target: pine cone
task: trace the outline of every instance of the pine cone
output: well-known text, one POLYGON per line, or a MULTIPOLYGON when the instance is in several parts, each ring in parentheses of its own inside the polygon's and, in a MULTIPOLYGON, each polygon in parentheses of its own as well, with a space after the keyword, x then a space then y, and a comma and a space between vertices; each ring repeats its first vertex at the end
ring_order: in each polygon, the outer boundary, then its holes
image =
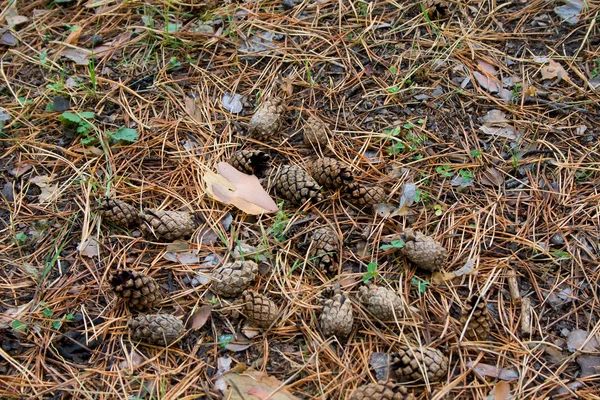
POLYGON ((213 273, 213 277, 214 281, 211 286, 212 291, 224 297, 234 297, 242 293, 255 278, 258 271, 258 265, 249 259, 248 261, 236 261, 232 263, 224 264, 213 273))
POLYGON ((336 264, 339 259, 339 241, 337 233, 332 229, 328 227, 323 227, 317 229, 313 232, 311 250, 309 255, 315 266, 325 272, 334 273, 338 272, 336 264))
POLYGON ((336 336, 341 339, 348 337, 352 331, 353 325, 353 309, 350 301, 341 291, 338 284, 333 289, 327 290, 322 293, 323 296, 330 296, 330 298, 321 298, 321 304, 323 308, 320 317, 320 324, 322 332, 325 337, 336 336))
POLYGON ((229 162, 233 167, 242 172, 249 175, 254 175, 261 178, 270 167, 271 157, 265 152, 258 150, 239 150, 231 155, 229 162))
POLYGON ((448 254, 447 250, 438 242, 431 237, 424 235, 420 232, 409 229, 404 232, 401 236, 401 238, 405 243, 401 250, 401 251, 408 259, 421 268, 434 272, 440 269, 442 264, 446 261, 448 254))
POLYGON ((357 183, 352 183, 347 186, 343 190, 347 197, 348 202, 349 202, 356 207, 361 208, 366 208, 371 207, 377 204, 382 203, 386 200, 386 194, 384 189, 379 186, 373 186, 369 187, 361 185, 357 183))
POLYGON ((166 346, 172 343, 183 335, 184 331, 183 323, 177 318, 169 314, 151 314, 149 315, 142 315, 131 319, 128 324, 130 336, 133 341, 140 341, 151 344, 166 346))
POLYGON ((308 164, 308 172, 315 180, 320 185, 329 189, 335 189, 353 183, 354 177, 350 169, 340 161, 329 157, 323 157, 325 158, 320 158, 308 164))
POLYGON ((487 340, 490 334, 490 316, 486 306, 486 302, 484 298, 475 296, 468 300, 466 306, 462 311, 460 322, 462 327, 466 326, 464 337, 468 340, 473 341, 483 341, 487 340))
POLYGON ((159 239, 169 240, 184 239, 189 238, 195 230, 197 226, 195 219, 194 214, 184 211, 163 211, 147 209, 140 215, 143 223, 141 229, 145 236, 153 236, 159 239))
POLYGON ((123 299, 129 306, 142 310, 146 310, 151 309, 161 302, 163 295, 159 286, 155 279, 143 273, 128 269, 123 269, 115 273, 112 277, 110 283, 116 295, 123 299))
POLYGON ((399 380, 404 381, 423 381, 425 372, 429 382, 436 382, 443 379, 447 375, 449 362, 447 357, 439 350, 429 347, 416 348, 407 346, 401 349, 396 353, 391 354, 391 368, 399 380))
POLYGON ((362 286, 359 290, 359 302, 365 307, 368 312, 381 321, 387 321, 401 318, 404 314, 403 309, 403 303, 400 297, 393 291, 385 287, 371 285, 369 286, 362 286))
POLYGON ((322 201, 322 194, 319 192, 321 188, 308 173, 298 166, 290 166, 286 165, 281 168, 275 179, 274 187, 278 194, 296 205, 301 205, 308 201, 315 203, 322 201))
POLYGON ((409 392, 407 388, 399 384, 392 381, 384 381, 386 382, 371 383, 359 386, 350 398, 350 400, 414 400, 415 398, 413 394, 409 392))
POLYGON ((284 110, 283 100, 275 96, 271 98, 264 100, 250 120, 248 127, 248 132, 250 136, 258 140, 263 141, 278 133, 282 124, 281 115, 284 110))
POLYGON ((274 302, 265 296, 251 291, 244 291, 244 313, 248 319, 258 326, 264 328, 268 328, 273 324, 279 315, 280 310, 274 302))
POLYGON ((322 147, 326 147, 328 143, 328 133, 326 125, 320 119, 316 117, 311 115, 306 121, 303 129, 304 131, 304 141, 305 145, 311 145, 316 147, 320 146, 322 147))
POLYGON ((102 217, 104 221, 125 227, 136 226, 139 222, 139 213, 133 206, 120 200, 105 197, 100 200, 100 204, 96 208, 96 212, 102 217))

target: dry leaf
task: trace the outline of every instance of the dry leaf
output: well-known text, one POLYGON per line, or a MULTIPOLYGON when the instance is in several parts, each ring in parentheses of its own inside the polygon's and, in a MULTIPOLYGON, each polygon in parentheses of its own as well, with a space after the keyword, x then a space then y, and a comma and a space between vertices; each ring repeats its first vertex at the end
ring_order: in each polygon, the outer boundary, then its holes
MULTIPOLYGON (((30 164, 22 164, 12 169, 8 172, 15 177, 18 178, 33 168, 34 167, 30 164)), ((34 183, 36 182, 31 182, 34 183)))
POLYGON ((568 74, 560 64, 550 59, 548 61, 548 65, 543 66, 540 70, 542 77, 542 79, 547 80, 551 80, 556 79, 556 83, 560 82, 563 79, 567 79, 569 78, 568 74))
POLYGON ((119 363, 119 368, 127 370, 132 370, 139 365, 144 361, 144 359, 136 350, 132 350, 130 355, 124 360, 119 363))
POLYGON ((493 77, 479 73, 479 72, 474 71, 473 74, 475 78, 480 85, 482 87, 487 90, 491 93, 495 93, 499 92, 502 87, 499 81, 493 77))
POLYGON ((231 364, 233 360, 227 356, 225 357, 221 357, 217 359, 217 374, 218 378, 215 382, 215 386, 219 391, 224 392, 227 390, 227 382, 223 379, 223 375, 231 369, 231 364))
POLYGON ((504 183, 504 177, 500 173, 495 167, 491 167, 483 171, 480 179, 480 183, 487 186, 493 186, 498 187, 504 183))
POLYGON ((554 8, 554 12, 564 21, 569 24, 574 25, 578 23, 580 15, 583 9, 584 5, 583 1, 579 0, 564 0, 565 5, 560 6, 554 8))
POLYGON ((103 57, 110 53, 116 51, 120 47, 130 41, 132 36, 132 31, 127 31, 115 37, 112 41, 108 42, 101 46, 95 47, 93 51, 94 58, 103 57))
POLYGON ((276 400, 299 400, 299 398, 293 395, 283 387, 282 382, 277 379, 262 372, 250 369, 242 373, 230 373, 223 376, 229 387, 224 392, 225 398, 232 400, 248 400, 256 398, 263 400, 269 399, 276 400))
POLYGON ((176 252, 169 252, 165 253, 163 257, 169 261, 182 264, 184 265, 197 264, 200 262, 200 258, 198 255, 198 250, 190 250, 192 251, 176 252))
POLYGON ((469 368, 473 367, 473 370, 479 375, 485 377, 490 377, 507 381, 518 379, 520 375, 518 371, 507 369, 500 367, 495 366, 482 363, 475 364, 473 361, 470 361, 465 365, 469 368))
POLYGON ((90 237, 80 244, 77 248, 81 255, 91 258, 94 257, 99 256, 99 246, 97 241, 94 237, 90 237))
POLYGON ((577 358, 577 362, 581 369, 581 377, 584 378, 588 376, 600 374, 600 356, 585 354, 577 358))
POLYGON ((245 338, 236 337, 234 340, 229 342, 225 345, 225 349, 236 352, 244 351, 245 350, 252 346, 252 342, 248 340, 245 338))
POLYGON ((201 307, 192 315, 191 315, 186 324, 187 329, 199 329, 203 327, 206 323, 211 315, 212 309, 212 305, 206 305, 201 307))
POLYGON ((58 184, 49 184, 52 180, 52 176, 42 175, 40 176, 32 177, 29 181, 34 184, 38 186, 41 190, 38 196, 39 201, 42 202, 48 201, 54 197, 57 192, 58 188, 58 184))
POLYGON ((202 121, 201 104, 201 102, 197 99, 193 97, 188 97, 186 96, 184 100, 186 113, 187 112, 196 122, 198 122, 202 121))
POLYGON ((83 65, 87 66, 89 63, 90 57, 92 53, 91 51, 84 49, 75 47, 73 48, 67 48, 63 50, 60 54, 65 57, 73 61, 78 65, 83 65))
POLYGON ((486 125, 488 125, 505 124, 509 122, 510 121, 506 118, 506 114, 500 110, 496 109, 493 109, 488 111, 484 117, 482 117, 482 119, 486 125))
POLYGON ((478 65, 482 71, 486 72, 487 73, 492 76, 496 76, 497 75, 497 71, 495 67, 492 65, 482 60, 477 60, 478 65))
POLYGON ((260 329, 251 325, 247 323, 242 327, 242 332, 247 338, 251 339, 255 337, 260 333, 260 329))
POLYGON ((211 171, 207 171, 203 177, 206 184, 206 190, 209 195, 216 200, 224 203, 233 205, 245 212, 252 215, 258 215, 264 213, 273 213, 278 211, 277 205, 264 189, 256 176, 244 174, 225 162, 217 163, 218 175, 211 171))
POLYGON ((588 331, 579 329, 577 329, 570 332, 567 338, 567 347, 569 351, 574 352, 578 350, 585 351, 595 351, 599 349, 599 344, 595 337, 592 336, 588 341, 588 338, 590 335, 588 331))
POLYGON ((509 383, 501 381, 496 383, 496 384, 485 400, 509 400, 512 395, 509 383))
POLYGON ((510 140, 517 140, 518 136, 517 132, 515 128, 511 126, 498 127, 494 126, 482 125, 479 129, 484 133, 493 136, 497 136, 506 138, 510 140))
POLYGON ((31 306, 32 301, 24 304, 19 307, 9 308, 4 311, 0 316, 0 328, 7 328, 11 325, 12 321, 19 319, 21 314, 31 306))

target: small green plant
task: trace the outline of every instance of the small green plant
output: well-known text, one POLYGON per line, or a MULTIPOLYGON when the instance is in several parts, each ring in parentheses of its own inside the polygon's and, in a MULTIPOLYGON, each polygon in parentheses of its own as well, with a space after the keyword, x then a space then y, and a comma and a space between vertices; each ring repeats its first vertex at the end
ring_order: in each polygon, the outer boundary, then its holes
POLYGON ((471 150, 470 155, 476 158, 480 157, 482 156, 482 152, 480 150, 476 149, 475 150, 471 150))
POLYGON ((22 332, 26 330, 28 325, 18 320, 14 320, 11 324, 11 328, 16 332, 22 332))
POLYGON ((370 280, 375 278, 378 274, 377 269, 377 263, 375 262, 370 262, 367 266, 367 272, 363 275, 362 279, 364 283, 366 283, 370 280))
POLYGON ((59 118, 65 130, 74 130, 82 136, 81 143, 85 145, 90 145, 98 140, 96 137, 90 135, 93 129, 92 124, 88 120, 94 119, 94 112, 83 112, 77 113, 65 112, 59 116, 59 118))
POLYGON ((74 319, 74 315, 70 313, 63 317, 62 319, 53 321, 52 325, 53 329, 58 330, 59 330, 64 322, 68 322, 73 320, 74 319))
POLYGON ((426 204, 430 202, 430 195, 428 192, 424 191, 421 189, 417 189, 415 192, 414 202, 418 202, 422 201, 425 205, 426 204))
POLYGON ((24 233, 22 232, 18 232, 12 240, 12 242, 18 245, 18 246, 22 246, 28 240, 28 236, 24 233))
POLYGON ((395 142, 395 143, 388 147, 388 154, 393 155, 397 155, 404 152, 406 149, 406 145, 400 141, 395 142))
POLYGON ((134 143, 138 140, 139 136, 137 130, 131 128, 121 127, 117 131, 113 132, 105 132, 105 134, 111 142, 121 142, 134 143))
POLYGON ((460 169, 458 173, 463 179, 463 183, 466 183, 472 181, 474 178, 474 174, 472 171, 465 169, 460 169))
POLYGON ((168 67, 166 68, 170 69, 182 66, 180 61, 178 61, 177 57, 174 56, 170 58, 168 67))
POLYGON ((397 67, 393 66, 390 66, 389 69, 392 74, 396 75, 398 72, 398 71, 397 67))
POLYGON ((592 77, 596 77, 600 76, 600 58, 596 58, 598 59, 595 59, 595 64, 596 64, 595 68, 591 71, 591 75, 592 77))
POLYGON ((550 253, 552 255, 557 258, 554 261, 566 260, 571 259, 571 255, 567 252, 563 251, 554 251, 550 253))
POLYGON ((428 281, 422 280, 416 277, 414 277, 411 279, 411 283, 417 287, 419 294, 421 294, 425 293, 430 282, 428 281))
POLYGON ((89 60, 88 64, 88 68, 90 76, 90 78, 94 92, 97 91, 97 82, 95 68, 95 62, 93 57, 89 60))
POLYGON ((435 215, 439 217, 440 216, 443 214, 442 206, 440 205, 434 205, 434 209, 435 215))
POLYGON ((218 339, 219 345, 223 348, 235 339, 235 336, 232 334, 223 334, 218 337, 218 339))
POLYGON ((451 166, 447 165, 442 165, 437 167, 436 168, 436 172, 440 175, 444 177, 450 177, 454 176, 454 172, 451 171, 451 166))
POLYGON ((400 249, 404 247, 405 243, 403 240, 397 239, 398 240, 394 240, 389 244, 385 244, 380 247, 381 250, 400 249))
POLYGON ((285 232, 288 224, 289 217, 283 209, 284 202, 278 203, 279 209, 275 217, 273 224, 269 230, 269 232, 278 242, 282 242, 286 240, 285 232))
POLYGON ((387 92, 391 94, 396 94, 400 92, 400 87, 398 86, 391 86, 386 89, 387 92))

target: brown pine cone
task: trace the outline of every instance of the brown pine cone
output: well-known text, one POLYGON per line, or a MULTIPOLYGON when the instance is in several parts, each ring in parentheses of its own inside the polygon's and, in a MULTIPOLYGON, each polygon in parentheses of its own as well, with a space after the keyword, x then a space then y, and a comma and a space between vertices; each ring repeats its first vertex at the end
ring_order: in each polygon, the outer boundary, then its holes
POLYGON ((348 185, 353 182, 354 177, 350 169, 340 161, 329 157, 323 157, 309 163, 308 168, 308 172, 315 180, 320 185, 329 189, 336 189, 343 186, 348 185))
POLYGON ((141 229, 145 236, 150 237, 154 236, 158 239, 162 239, 172 241, 172 240, 189 238, 196 229, 197 225, 194 214, 186 211, 163 211, 148 209, 139 214, 142 220, 141 229))
POLYGON ((249 136, 258 140, 263 141, 274 135, 278 134, 282 124, 281 115, 285 109, 282 98, 274 97, 264 100, 250 120, 248 127, 249 136))
POLYGON ((303 129, 304 131, 304 141, 305 145, 311 145, 316 147, 320 146, 324 148, 328 143, 328 133, 327 126, 320 119, 316 117, 311 115, 306 121, 303 129))
POLYGON ((362 286, 359 290, 359 302, 365 307, 368 312, 381 321, 387 321, 401 318, 404 314, 403 307, 403 303, 400 297, 393 290, 380 286, 371 285, 369 286, 362 286))
POLYGON ((373 186, 369 187, 356 183, 351 183, 342 190, 346 196, 347 201, 359 209, 371 207, 377 204, 385 202, 386 198, 385 190, 379 186, 373 186))
POLYGON ((441 380, 447 375, 449 360, 441 351, 430 347, 424 347, 420 348, 407 346, 401 349, 396 353, 391 354, 391 369, 399 380, 407 382, 410 381, 424 381, 424 372, 429 382, 436 382, 441 380))
POLYGON ((401 238, 405 243, 401 250, 401 251, 408 259, 421 268, 434 272, 440 269, 442 265, 446 260, 448 256, 447 250, 438 242, 431 237, 423 234, 419 232, 408 229, 401 236, 401 238))
POLYGON ((229 160, 229 162, 233 167, 242 172, 249 175, 254 175, 261 178, 270 167, 271 157, 265 152, 258 150, 239 150, 232 154, 229 160))
POLYGON ((276 321, 280 311, 277 305, 271 300, 265 296, 251 291, 244 291, 244 313, 246 317, 256 325, 263 328, 268 328, 276 321))
POLYGON ((336 336, 341 339, 348 337, 352 331, 354 319, 353 318, 353 309, 350 300, 342 293, 339 284, 332 289, 323 291, 322 296, 324 296, 320 301, 323 308, 319 319, 322 332, 325 337, 336 336))
POLYGON ((134 308, 141 310, 146 310, 151 309, 163 300, 163 295, 159 286, 155 279, 143 273, 129 269, 124 269, 116 272, 112 277, 110 283, 116 295, 123 299, 125 303, 134 308))
POLYGON ((350 400, 414 400, 415 398, 413 394, 409 392, 407 388, 393 381, 386 381, 384 382, 371 383, 359 386, 350 398, 350 400))
POLYGON ((490 316, 487 308, 485 299, 481 297, 475 296, 468 300, 466 306, 462 311, 460 322, 465 332, 464 336, 467 340, 474 341, 483 341, 487 340, 490 334, 490 316))
POLYGON ((308 173, 298 166, 294 166, 284 165, 276 176, 274 187, 278 194, 282 197, 290 201, 296 205, 301 205, 308 201, 315 203, 322 201, 322 196, 320 192, 321 188, 308 173))
POLYGON ((225 264, 218 268, 213 274, 214 281, 211 286, 211 290, 217 294, 226 297, 234 297, 242 293, 255 278, 258 271, 258 266, 254 261, 248 260, 246 261, 236 261, 232 263, 225 264))
POLYGON ((334 273, 338 272, 336 264, 339 259, 339 239, 337 233, 332 229, 328 227, 317 228, 314 232, 313 231, 311 248, 309 256, 315 266, 325 272, 334 273))
POLYGON ((183 323, 177 318, 169 314, 150 314, 148 315, 142 315, 131 319, 128 324, 130 336, 133 341, 140 341, 149 344, 166 346, 172 343, 183 335, 184 331, 183 323))
POLYGON ((105 197, 100 200, 100 204, 96 208, 96 212, 102 217, 104 221, 125 227, 136 226, 139 222, 139 213, 137 209, 129 204, 120 200, 105 197))

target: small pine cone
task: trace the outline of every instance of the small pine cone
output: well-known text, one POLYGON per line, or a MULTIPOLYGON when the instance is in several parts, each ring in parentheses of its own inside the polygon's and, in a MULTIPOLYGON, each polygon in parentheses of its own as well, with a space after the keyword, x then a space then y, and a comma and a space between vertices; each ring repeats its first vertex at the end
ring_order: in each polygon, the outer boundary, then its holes
POLYGON ((467 301, 467 305, 462 311, 460 322, 463 328, 466 326, 464 337, 468 340, 473 341, 483 341, 487 340, 490 334, 490 317, 485 300, 481 297, 473 297, 467 301))
POLYGON ((304 141, 305 145, 311 145, 316 147, 320 146, 323 147, 327 146, 328 142, 328 131, 326 125, 320 119, 316 117, 311 115, 306 121, 303 129, 304 131, 304 141))
POLYGON ((371 285, 369 286, 362 286, 359 290, 359 302, 375 317, 382 321, 387 321, 401 318, 404 314, 403 309, 403 303, 400 297, 393 291, 385 287, 379 286, 371 285))
POLYGON ((172 240, 189 238, 195 230, 197 226, 194 214, 186 211, 163 211, 148 209, 139 214, 143 223, 141 226, 142 232, 147 236, 153 236, 158 239, 162 239, 172 241, 172 240))
POLYGON ((281 115, 284 110, 283 100, 277 97, 272 97, 267 99, 260 105, 251 119, 248 126, 248 130, 249 136, 258 140, 263 141, 274 135, 278 134, 282 124, 281 115))
POLYGON ((413 394, 409 392, 407 388, 393 381, 386 381, 384 382, 371 383, 359 386, 350 398, 350 400, 414 400, 415 398, 413 394))
POLYGON ((377 204, 382 203, 386 200, 386 194, 384 189, 379 186, 373 186, 369 187, 361 185, 357 183, 352 183, 344 188, 344 192, 347 196, 346 199, 353 205, 359 208, 364 208, 371 207, 377 204))
POLYGON ((128 324, 130 335, 133 341, 141 341, 148 344, 166 346, 172 343, 183 335, 184 331, 183 323, 177 318, 169 314, 151 314, 149 315, 142 315, 131 319, 128 324))
POLYGON ((96 212, 102 217, 104 221, 125 227, 136 226, 139 222, 139 213, 137 209, 129 204, 120 200, 105 197, 100 200, 100 204, 96 208, 96 212))
POLYGON ((429 382, 436 382, 441 380, 447 375, 449 360, 442 352, 436 349, 429 347, 415 348, 417 347, 404 347, 396 353, 391 354, 391 363, 390 367, 400 381, 423 381, 424 377, 423 373, 425 373, 429 382))
POLYGON ((408 259, 421 268, 434 272, 440 269, 442 265, 446 260, 448 256, 447 250, 438 242, 431 237, 409 229, 402 234, 401 238, 405 243, 401 250, 401 251, 408 259))
POLYGON ((112 277, 110 283, 116 295, 123 299, 131 307, 141 310, 148 310, 153 308, 164 298, 160 287, 156 280, 146 274, 136 271, 128 269, 124 269, 116 272, 112 277))
POLYGON ((225 264, 218 268, 213 274, 214 281, 211 286, 212 291, 224 297, 234 297, 242 293, 255 278, 258 271, 258 266, 254 261, 249 260, 245 261, 236 261, 232 263, 225 264))
POLYGON ((354 177, 350 169, 340 161, 329 157, 324 157, 309 163, 308 172, 315 180, 320 185, 329 189, 336 189, 343 186, 348 185, 353 182, 354 177))
POLYGON ((338 284, 333 290, 324 291, 323 296, 332 295, 330 298, 321 298, 322 312, 319 319, 322 332, 325 337, 336 336, 341 339, 348 337, 352 331, 354 319, 353 318, 353 309, 350 301, 341 291, 338 284))
POLYGON ((339 250, 339 241, 337 233, 332 229, 328 227, 322 227, 324 228, 319 228, 314 231, 311 239, 312 243, 310 255, 309 255, 315 266, 325 272, 334 273, 338 272, 336 264, 339 259, 338 248, 339 250))
POLYGON ((233 167, 242 172, 249 175, 254 175, 261 178, 270 167, 271 157, 265 152, 258 150, 239 150, 232 154, 229 160, 229 162, 233 167))
POLYGON ((322 201, 322 194, 319 192, 321 188, 308 173, 298 166, 290 166, 286 165, 281 168, 275 179, 274 187, 278 194, 296 205, 301 205, 308 201, 315 203, 322 201))
POLYGON ((258 326, 264 328, 270 327, 275 321, 279 315, 280 310, 274 302, 265 296, 251 291, 244 291, 244 313, 248 319, 258 326))

